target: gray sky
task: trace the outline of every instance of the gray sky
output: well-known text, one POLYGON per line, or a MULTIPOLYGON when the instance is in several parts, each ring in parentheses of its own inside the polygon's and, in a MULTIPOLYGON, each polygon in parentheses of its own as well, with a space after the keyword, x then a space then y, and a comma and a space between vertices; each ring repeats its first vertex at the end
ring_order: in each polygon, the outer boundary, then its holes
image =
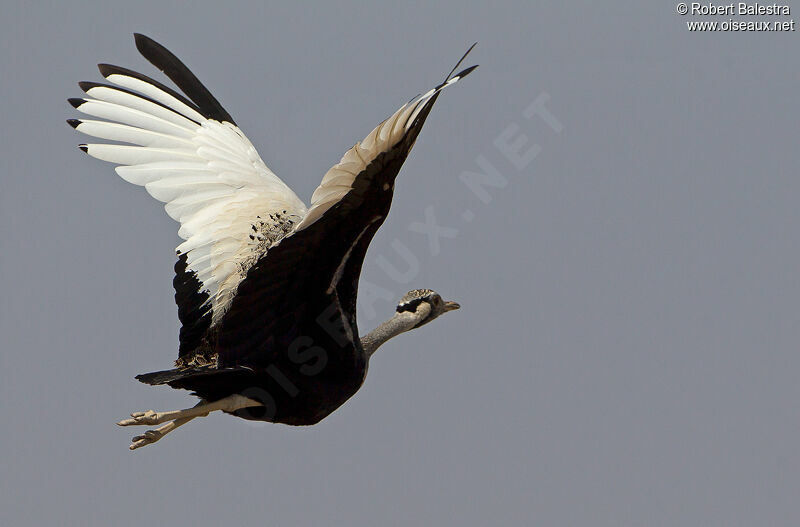
POLYGON ((199 2, 189 10, 155 3, 5 3, 0 21, 3 116, 0 234, 2 275, 0 381, 0 523, 7 525, 253 525, 389 525, 706 526, 798 525, 800 484, 800 384, 800 284, 798 103, 800 60, 798 33, 689 33, 685 20, 728 20, 677 15, 675 1, 494 6, 454 1, 387 9, 356 4, 310 9, 280 4, 199 2), (148 387, 133 380, 134 374, 169 367, 176 354, 178 325, 171 284, 177 227, 153 199, 74 147, 84 139, 63 122, 77 116, 64 99, 80 95, 77 80, 101 80, 94 63, 107 61, 155 75, 133 46, 132 32, 141 31, 169 47, 195 71, 247 133, 269 166, 307 201, 323 174, 353 144, 410 97, 439 81, 471 42, 480 41, 469 61, 482 67, 441 97, 398 181, 392 213, 371 246, 363 274, 374 299, 360 301, 362 332, 378 324, 407 289, 432 286, 463 309, 389 344, 374 357, 365 386, 347 404, 314 428, 293 428, 215 416, 195 422, 157 444, 132 453, 126 450, 132 431, 112 424, 132 410, 181 408, 194 403, 186 392, 148 387), (426 208, 447 231, 433 243, 413 224, 425 220, 426 208), (468 172, 488 171, 499 185, 470 188, 468 172), (549 113, 524 113, 537 100, 549 113))

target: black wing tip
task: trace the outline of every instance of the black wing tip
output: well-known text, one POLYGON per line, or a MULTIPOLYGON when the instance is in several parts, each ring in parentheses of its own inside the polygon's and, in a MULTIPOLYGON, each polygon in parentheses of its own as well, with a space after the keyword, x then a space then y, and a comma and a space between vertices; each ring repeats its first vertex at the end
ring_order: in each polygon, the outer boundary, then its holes
POLYGON ((468 49, 465 53, 463 57, 464 58, 466 58, 473 49, 477 46, 478 42, 476 40, 468 49))
MULTIPOLYGON (((141 33, 134 33, 134 38, 136 47, 139 52, 143 56, 149 61, 153 63, 152 57, 156 54, 161 53, 165 54, 170 57, 179 60, 170 51, 153 39, 141 33)), ((161 65, 154 63, 162 72, 165 68, 161 65)))
POLYGON ((78 147, 81 150, 85 153, 88 153, 88 145, 86 144, 79 144, 78 147))
MULTIPOLYGON (((462 56, 446 77, 445 82, 451 79, 455 71, 478 43, 477 41, 472 44, 462 56)), ((474 67, 468 71, 467 74, 474 69, 474 67)))
POLYGON ((115 73, 119 73, 122 68, 109 64, 105 63, 101 63, 97 65, 97 66, 102 76, 106 78, 115 73))
POLYGON ((477 64, 472 66, 461 71, 453 76, 452 78, 456 79, 460 79, 468 75, 473 71, 478 68, 479 64, 478 66, 477 64))
POLYGON ((141 33, 135 32, 133 34, 135 42, 137 48, 141 51, 141 47, 153 44, 159 45, 153 39, 141 33))
POLYGON ((77 128, 81 123, 81 121, 77 119, 67 119, 66 122, 73 128, 77 128))
POLYGON ((69 98, 68 101, 73 107, 77 109, 78 108, 83 104, 87 101, 86 100, 82 98, 69 98))
POLYGON ((87 92, 92 88, 103 86, 102 84, 96 82, 88 81, 82 81, 78 83, 79 87, 85 92, 87 92))

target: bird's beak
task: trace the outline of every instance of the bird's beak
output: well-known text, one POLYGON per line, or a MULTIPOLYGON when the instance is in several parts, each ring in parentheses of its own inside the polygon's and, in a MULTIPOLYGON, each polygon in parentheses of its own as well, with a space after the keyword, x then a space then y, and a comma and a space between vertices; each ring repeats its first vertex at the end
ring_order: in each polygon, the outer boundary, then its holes
POLYGON ((446 301, 444 305, 444 312, 455 310, 459 309, 462 306, 456 302, 450 301, 446 301))

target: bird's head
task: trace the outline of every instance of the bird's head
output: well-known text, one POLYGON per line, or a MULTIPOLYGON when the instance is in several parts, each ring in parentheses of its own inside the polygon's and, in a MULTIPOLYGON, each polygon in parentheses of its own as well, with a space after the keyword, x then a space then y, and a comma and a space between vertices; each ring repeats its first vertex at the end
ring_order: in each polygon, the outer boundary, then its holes
POLYGON ((399 302, 396 311, 400 313, 408 312, 413 314, 418 318, 418 322, 414 326, 414 328, 421 327, 446 312, 459 309, 460 305, 456 302, 443 300, 439 294, 430 289, 417 289, 408 292, 399 302))

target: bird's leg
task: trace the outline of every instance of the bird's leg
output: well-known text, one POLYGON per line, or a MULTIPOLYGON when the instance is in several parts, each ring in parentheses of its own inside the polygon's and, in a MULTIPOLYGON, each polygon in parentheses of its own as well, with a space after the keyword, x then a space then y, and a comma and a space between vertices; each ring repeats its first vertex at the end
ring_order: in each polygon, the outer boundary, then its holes
MULTIPOLYGON (((159 440, 165 435, 170 432, 196 418, 194 417, 188 417, 184 418, 178 419, 169 422, 153 430, 148 430, 142 434, 132 438, 132 442, 128 449, 133 450, 154 443, 159 440)), ((201 401, 197 406, 204 404, 206 401, 201 401)))
POLYGON ((119 421, 117 424, 121 426, 144 425, 155 425, 178 419, 191 418, 206 416, 211 412, 220 410, 228 412, 232 412, 247 407, 262 406, 262 403, 238 394, 235 394, 213 402, 202 402, 198 405, 192 408, 180 410, 163 412, 157 412, 150 410, 143 412, 135 412, 131 414, 131 418, 119 421))

